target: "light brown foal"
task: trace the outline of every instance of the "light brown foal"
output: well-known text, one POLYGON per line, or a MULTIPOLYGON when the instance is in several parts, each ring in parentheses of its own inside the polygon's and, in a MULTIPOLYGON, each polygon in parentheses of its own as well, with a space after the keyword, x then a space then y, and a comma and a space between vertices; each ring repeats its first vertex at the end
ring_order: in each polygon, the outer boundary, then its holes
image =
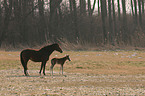
POLYGON ((51 60, 51 64, 50 69, 52 72, 52 77, 53 75, 53 68, 55 64, 60 64, 61 65, 60 70, 60 72, 62 68, 62 76, 63 74, 63 66, 66 60, 67 60, 71 61, 69 57, 69 55, 66 56, 62 58, 54 58, 51 60))

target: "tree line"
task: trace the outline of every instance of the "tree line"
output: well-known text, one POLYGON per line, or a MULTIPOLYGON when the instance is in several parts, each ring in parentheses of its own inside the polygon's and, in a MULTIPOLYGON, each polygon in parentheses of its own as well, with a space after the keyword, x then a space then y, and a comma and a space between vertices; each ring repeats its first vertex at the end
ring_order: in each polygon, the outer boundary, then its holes
POLYGON ((17 47, 20 45, 26 46, 31 46, 40 45, 47 42, 69 42, 72 44, 83 44, 81 45, 90 44, 99 46, 106 45, 127 45, 131 46, 144 47, 145 45, 143 42, 145 41, 145 27, 144 0, 0 0, 0 47, 4 45, 9 46, 17 47), (131 8, 130 12, 127 11, 129 10, 127 6, 131 8))

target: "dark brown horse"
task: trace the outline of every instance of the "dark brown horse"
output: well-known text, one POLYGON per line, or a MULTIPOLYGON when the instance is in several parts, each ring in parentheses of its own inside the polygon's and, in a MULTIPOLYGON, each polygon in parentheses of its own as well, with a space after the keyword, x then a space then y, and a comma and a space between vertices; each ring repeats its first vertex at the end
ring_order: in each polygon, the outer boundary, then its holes
POLYGON ((69 57, 69 55, 66 56, 62 58, 53 58, 51 61, 51 65, 50 69, 52 72, 52 77, 53 75, 53 68, 55 64, 60 64, 61 65, 60 70, 60 72, 62 68, 62 76, 63 74, 63 66, 66 60, 67 60, 71 61, 69 57))
POLYGON ((51 44, 53 45, 49 45, 42 48, 38 50, 28 49, 23 50, 20 54, 20 57, 22 65, 24 68, 24 72, 25 76, 28 76, 29 75, 27 71, 28 67, 27 69, 27 63, 30 59, 31 60, 35 62, 42 62, 40 70, 39 74, 40 72, 40 75, 43 67, 43 73, 45 76, 45 69, 46 63, 49 59, 49 57, 52 53, 52 52, 56 50, 57 51, 61 53, 63 52, 61 48, 60 48, 58 44, 51 44))

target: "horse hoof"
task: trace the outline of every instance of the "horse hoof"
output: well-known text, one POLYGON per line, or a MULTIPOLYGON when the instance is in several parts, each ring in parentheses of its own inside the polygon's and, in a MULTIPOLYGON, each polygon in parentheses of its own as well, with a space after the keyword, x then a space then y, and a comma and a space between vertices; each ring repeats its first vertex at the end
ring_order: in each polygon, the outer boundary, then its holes
POLYGON ((25 74, 25 76, 31 76, 29 74, 25 74))

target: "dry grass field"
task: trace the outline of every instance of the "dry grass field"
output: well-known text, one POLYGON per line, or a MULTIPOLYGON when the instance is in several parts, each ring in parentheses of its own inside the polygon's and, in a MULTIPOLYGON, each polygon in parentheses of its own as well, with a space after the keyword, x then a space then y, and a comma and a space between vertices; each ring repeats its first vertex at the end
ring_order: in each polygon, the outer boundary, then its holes
POLYGON ((59 74, 59 70, 60 66, 58 65, 54 67, 54 77, 50 76, 49 68, 50 66, 50 61, 47 62, 46 71, 46 76, 40 75, 39 76, 40 63, 35 63, 31 61, 30 60, 28 64, 29 72, 30 76, 26 77, 23 73, 23 69, 20 63, 19 56, 20 52, 10 52, 0 51, 0 96, 88 96, 105 95, 114 96, 121 95, 119 96, 130 95, 145 95, 145 52, 143 51, 65 51, 61 54, 62 53, 55 52, 50 56, 50 60, 54 57, 62 57, 66 55, 64 54, 69 54, 71 59, 71 61, 67 61, 64 66, 64 76, 63 76, 59 74))

